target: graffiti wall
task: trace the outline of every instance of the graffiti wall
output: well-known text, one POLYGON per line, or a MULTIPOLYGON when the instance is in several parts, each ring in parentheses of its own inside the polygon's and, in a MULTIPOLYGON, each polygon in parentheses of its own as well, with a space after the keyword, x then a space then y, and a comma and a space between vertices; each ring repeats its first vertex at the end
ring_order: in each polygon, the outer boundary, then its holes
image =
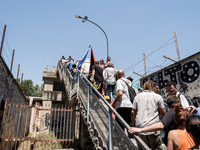
POLYGON ((176 83, 178 91, 182 93, 187 98, 190 105, 193 105, 197 107, 200 106, 200 104, 198 100, 198 97, 200 97, 200 52, 199 52, 195 54, 182 60, 162 69, 156 72, 145 77, 140 79, 140 85, 143 86, 146 81, 151 80, 157 83, 159 87, 159 92, 163 97, 165 100, 168 96, 165 86, 167 82, 172 81, 176 83))

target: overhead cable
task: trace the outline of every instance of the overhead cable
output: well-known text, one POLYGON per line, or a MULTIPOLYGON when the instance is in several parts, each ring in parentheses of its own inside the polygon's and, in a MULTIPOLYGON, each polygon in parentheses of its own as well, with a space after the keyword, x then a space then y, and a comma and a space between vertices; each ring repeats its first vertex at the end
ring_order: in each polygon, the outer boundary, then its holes
MULTIPOLYGON (((168 43, 169 41, 172 40, 174 37, 171 38, 161 46, 158 49, 155 50, 144 58, 147 58, 157 51, 175 42, 173 41, 171 43, 168 43), (168 44, 167 44, 168 43, 168 44)), ((135 61, 128 68, 125 69, 125 72, 128 72, 130 70, 130 68, 132 68, 133 65, 134 64, 134 67, 137 66, 139 63, 143 61, 143 59, 142 59, 139 62, 135 63, 135 61), (135 64, 134 63, 135 63, 135 64)), ((137 59, 138 60, 138 59, 137 59)))

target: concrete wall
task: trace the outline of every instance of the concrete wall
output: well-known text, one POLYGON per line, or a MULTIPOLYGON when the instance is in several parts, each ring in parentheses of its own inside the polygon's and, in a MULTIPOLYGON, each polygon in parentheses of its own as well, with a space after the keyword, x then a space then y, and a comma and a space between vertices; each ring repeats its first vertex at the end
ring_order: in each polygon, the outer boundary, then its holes
MULTIPOLYGON (((29 129, 28 126, 30 121, 30 117, 27 115, 30 115, 29 101, 26 98, 22 92, 13 76, 9 70, 6 64, 1 56, 0 57, 0 109, 0 137, 3 138, 9 138, 18 137, 26 135, 26 132, 27 134, 29 129), (7 100, 7 104, 5 108, 6 99, 7 100), (24 105, 26 106, 28 107, 24 107, 24 105)), ((2 145, 0 142, 0 149, 2 149, 2 145)))
POLYGON ((42 94, 42 100, 45 101, 66 101, 67 99, 65 91, 64 84, 60 82, 57 72, 52 72, 44 71, 43 73, 44 89, 43 93, 42 94))
POLYGON ((26 98, 22 92, 13 76, 10 72, 6 64, 0 55, 0 105, 2 101, 5 101, 5 99, 8 99, 8 103, 17 104, 17 103, 21 105, 27 105, 29 101, 26 98))
MULTIPOLYGON (((69 99, 66 94, 65 87, 64 83, 61 81, 57 72, 45 71, 43 72, 44 90, 41 99, 33 97, 32 100, 32 113, 30 127, 30 132, 34 137, 45 134, 54 135, 56 139, 60 139, 71 140, 68 142, 64 142, 62 141, 61 143, 63 147, 78 147, 79 142, 78 139, 80 119, 80 114, 77 106, 71 106, 68 101, 69 99)), ((45 140, 45 138, 42 139, 45 140)))
POLYGON ((200 52, 197 53, 180 61, 173 64, 145 77, 140 79, 140 85, 143 86, 143 85, 146 81, 151 80, 157 83, 158 83, 159 87, 160 93, 163 97, 165 100, 168 96, 165 86, 168 81, 172 81, 176 83, 178 91, 185 95, 191 105, 199 106, 200 105, 197 100, 196 97, 200 97, 200 52))

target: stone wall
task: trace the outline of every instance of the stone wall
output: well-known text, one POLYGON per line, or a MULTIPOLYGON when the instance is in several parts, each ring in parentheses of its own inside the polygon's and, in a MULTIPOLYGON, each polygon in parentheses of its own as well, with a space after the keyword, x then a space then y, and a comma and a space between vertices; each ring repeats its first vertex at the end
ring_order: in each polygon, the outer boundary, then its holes
POLYGON ((0 104, 1 108, 0 113, 0 123, 1 127, 0 134, 0 138, 4 138, 5 134, 8 138, 18 137, 20 133, 21 134, 25 135, 28 131, 28 127, 24 127, 28 124, 29 124, 30 118, 27 114, 29 114, 30 110, 29 106, 29 102, 26 98, 22 92, 13 76, 9 70, 5 62, 1 56, 0 57, 0 104), (28 107, 21 107, 22 105, 26 105, 28 107), (5 103, 9 104, 5 108, 5 103), (27 117, 29 119, 25 119, 26 115, 27 117), (12 129, 13 131, 10 130, 12 129), (10 133, 9 135, 7 134, 10 133))
POLYGON ((7 99, 8 99, 8 103, 17 104, 17 103, 21 105, 28 105, 28 101, 22 92, 13 76, 10 72, 6 64, 0 55, 0 104, 7 99))

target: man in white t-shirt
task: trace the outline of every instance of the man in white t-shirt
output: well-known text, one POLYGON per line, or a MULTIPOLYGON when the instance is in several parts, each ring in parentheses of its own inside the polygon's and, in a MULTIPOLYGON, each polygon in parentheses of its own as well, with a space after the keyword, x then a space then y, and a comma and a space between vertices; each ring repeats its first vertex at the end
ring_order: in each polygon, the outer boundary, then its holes
MULTIPOLYGON (((154 81, 147 81, 144 85, 144 91, 138 94, 135 98, 133 104, 133 109, 131 113, 132 117, 132 123, 133 127, 142 128, 159 122, 159 115, 163 117, 165 115, 166 111, 164 106, 164 102, 162 97, 160 96, 162 95, 156 94, 153 90, 154 81)), ((152 132, 140 133, 139 135, 140 137, 150 148, 155 149, 162 149, 162 145, 161 147, 162 141, 160 131, 156 131, 158 132, 152 132)))
POLYGON ((170 81, 170 83, 169 81, 166 85, 166 90, 170 96, 176 95, 181 101, 182 107, 185 108, 189 107, 189 104, 187 100, 184 95, 182 95, 179 91, 178 93, 177 88, 175 83, 170 81))
MULTIPOLYGON (((117 74, 118 79, 116 84, 117 88, 117 97, 116 95, 115 99, 111 105, 114 106, 115 106, 116 103, 119 102, 117 107, 117 111, 121 116, 127 123, 128 124, 131 126, 131 116, 132 104, 130 100, 129 95, 128 88, 125 82, 126 82, 130 85, 128 86, 132 86, 131 80, 130 82, 129 80, 124 78, 125 76, 124 72, 123 70, 119 70, 118 69, 117 74), (125 81, 122 81, 123 80, 125 81)), ((123 130, 124 130, 124 126, 123 125, 118 119, 117 117, 116 119, 117 123, 118 123, 123 130)))

